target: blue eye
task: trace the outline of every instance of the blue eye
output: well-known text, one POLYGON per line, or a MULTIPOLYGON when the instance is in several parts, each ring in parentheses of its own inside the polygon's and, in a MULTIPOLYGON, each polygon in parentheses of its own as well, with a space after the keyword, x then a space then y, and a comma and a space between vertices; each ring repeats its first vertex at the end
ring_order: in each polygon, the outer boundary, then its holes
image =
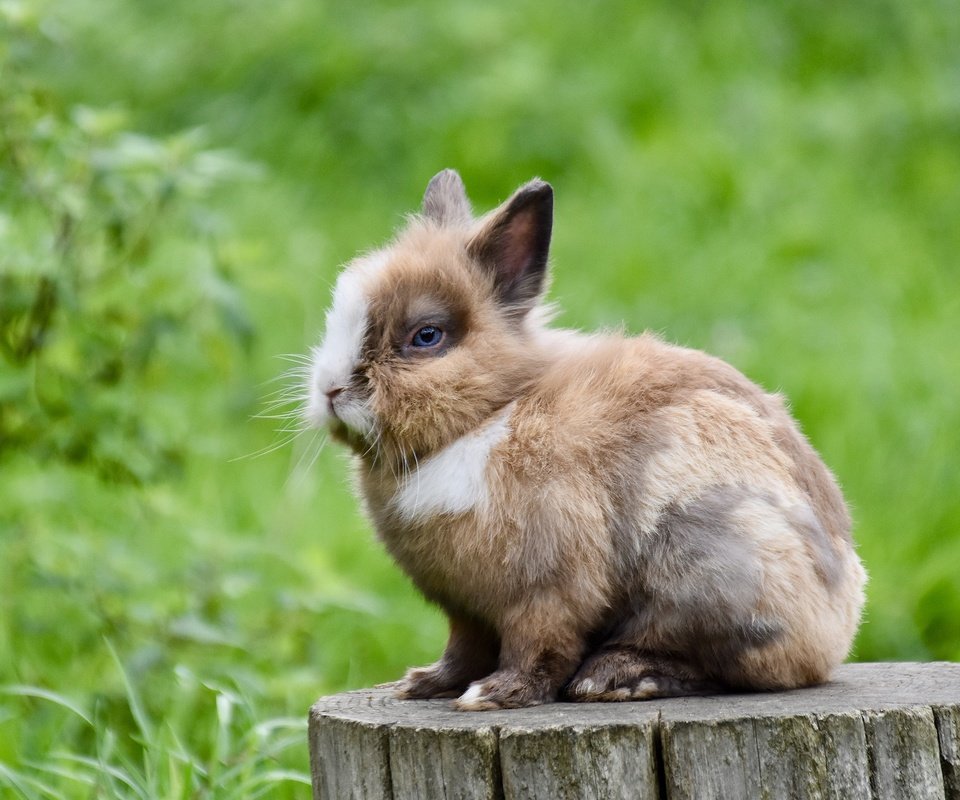
POLYGON ((435 326, 430 325, 420 328, 414 335, 411 342, 412 346, 422 348, 429 348, 437 345, 443 340, 443 331, 435 326))

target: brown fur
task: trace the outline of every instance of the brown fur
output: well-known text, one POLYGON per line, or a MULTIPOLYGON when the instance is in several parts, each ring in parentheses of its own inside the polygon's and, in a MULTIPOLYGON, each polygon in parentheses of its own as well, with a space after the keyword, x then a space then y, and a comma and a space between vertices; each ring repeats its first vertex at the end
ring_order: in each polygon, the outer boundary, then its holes
POLYGON ((836 482, 791 419, 780 396, 767 394, 732 367, 702 353, 669 345, 648 334, 637 338, 552 331, 539 322, 553 194, 543 182, 531 183, 488 217, 473 223, 460 181, 443 172, 428 188, 424 210, 385 252, 383 268, 368 280, 369 319, 347 397, 370 408, 377 423, 375 436, 357 437, 336 421, 333 425, 360 456, 359 485, 380 538, 425 596, 446 610, 451 620, 450 644, 436 666, 407 673, 399 691, 403 697, 450 696, 471 688, 457 703, 464 710, 524 706, 554 700, 562 690, 575 700, 631 699, 708 691, 718 687, 767 689, 820 683, 846 655, 859 621, 865 575, 850 542, 850 519, 836 482), (470 437, 488 436, 491 442, 473 504, 462 508, 458 487, 428 487, 436 496, 452 492, 454 506, 420 514, 414 502, 424 467, 470 437), (410 344, 424 324, 444 329, 444 343, 429 352, 410 344), (414 499, 406 513, 397 504, 405 486, 414 499))

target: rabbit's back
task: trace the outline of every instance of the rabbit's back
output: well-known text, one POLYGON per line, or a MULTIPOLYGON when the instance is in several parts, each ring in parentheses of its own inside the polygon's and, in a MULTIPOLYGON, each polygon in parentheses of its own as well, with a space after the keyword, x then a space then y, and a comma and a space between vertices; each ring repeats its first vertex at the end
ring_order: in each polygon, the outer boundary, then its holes
POLYGON ((851 545, 849 515, 833 476, 808 444, 777 395, 767 394, 728 364, 697 351, 671 346, 648 334, 640 338, 590 337, 571 347, 512 415, 513 434, 500 445, 502 457, 491 464, 495 482, 523 484, 515 496, 539 499, 510 507, 528 519, 517 521, 519 563, 529 572, 568 571, 609 603, 603 626, 628 625, 622 634, 654 652, 695 652, 711 676, 730 685, 798 685, 821 680, 846 654, 859 618, 865 576, 851 545), (592 582, 580 574, 579 553, 607 557, 607 570, 590 570, 592 582), (604 529, 591 536, 564 521, 585 516, 589 506, 604 529), (543 549, 539 536, 570 540, 543 549), (537 532, 525 540, 530 518, 540 516, 537 532))
POLYGON ((772 487, 803 496, 832 540, 850 543, 850 518, 835 479, 808 442, 788 412, 780 395, 766 393, 732 366, 702 352, 667 344, 650 333, 639 337, 601 336, 581 337, 576 345, 567 338, 563 353, 519 405, 511 420, 510 463, 525 465, 536 481, 586 473, 616 494, 633 494, 633 504, 656 510, 694 496, 710 486, 728 483, 772 487))

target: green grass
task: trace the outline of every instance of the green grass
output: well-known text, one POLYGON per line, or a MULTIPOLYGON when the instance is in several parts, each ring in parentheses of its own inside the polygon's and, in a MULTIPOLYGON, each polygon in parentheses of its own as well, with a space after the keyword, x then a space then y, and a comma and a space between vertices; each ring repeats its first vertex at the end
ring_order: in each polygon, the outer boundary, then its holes
MULTIPOLYGON (((477 208, 486 210, 535 173, 553 182, 557 193, 552 297, 562 306, 561 324, 655 329, 672 340, 722 355, 768 388, 786 392, 805 430, 839 477, 853 506, 860 552, 871 575, 867 616, 854 653, 858 659, 960 659, 960 349, 956 338, 960 312, 960 6, 954 0, 907 3, 560 3, 277 3, 66 1, 36 5, 46 37, 22 59, 56 105, 125 108, 130 127, 160 137, 200 125, 208 142, 261 165, 261 177, 233 184, 209 198, 255 334, 248 352, 182 337, 169 341, 144 383, 151 421, 184 444, 182 474, 135 488, 24 452, 0 451, 0 793, 16 797, 307 797, 304 711, 318 694, 387 680, 436 656, 445 637, 442 618, 420 600, 376 544, 350 493, 348 461, 333 446, 318 454, 308 436, 259 457, 248 457, 283 440, 270 421, 252 419, 289 365, 276 355, 304 352, 317 338, 337 265, 385 238, 417 204, 428 177, 444 166, 460 168, 477 208)), ((169 246, 148 258, 148 269, 163 272, 178 255, 176 230, 169 246)))

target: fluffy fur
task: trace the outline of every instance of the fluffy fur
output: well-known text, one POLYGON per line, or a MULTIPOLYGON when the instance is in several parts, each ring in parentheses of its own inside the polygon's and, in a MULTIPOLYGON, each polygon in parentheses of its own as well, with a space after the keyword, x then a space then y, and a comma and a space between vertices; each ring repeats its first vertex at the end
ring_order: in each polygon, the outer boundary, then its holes
POLYGON ((865 575, 850 538, 850 517, 834 478, 797 428, 779 395, 767 394, 724 361, 644 335, 636 338, 553 330, 543 300, 552 219, 553 189, 539 180, 521 187, 503 206, 475 221, 459 175, 448 169, 430 181, 421 211, 386 248, 352 262, 338 279, 323 345, 315 349, 307 417, 354 449, 361 492, 380 539, 425 596, 443 608, 450 620, 450 642, 437 664, 408 672, 397 691, 404 698, 453 696, 464 710, 529 706, 565 696, 573 700, 622 700, 710 692, 726 688, 779 689, 819 683, 845 658, 860 620, 865 575))

